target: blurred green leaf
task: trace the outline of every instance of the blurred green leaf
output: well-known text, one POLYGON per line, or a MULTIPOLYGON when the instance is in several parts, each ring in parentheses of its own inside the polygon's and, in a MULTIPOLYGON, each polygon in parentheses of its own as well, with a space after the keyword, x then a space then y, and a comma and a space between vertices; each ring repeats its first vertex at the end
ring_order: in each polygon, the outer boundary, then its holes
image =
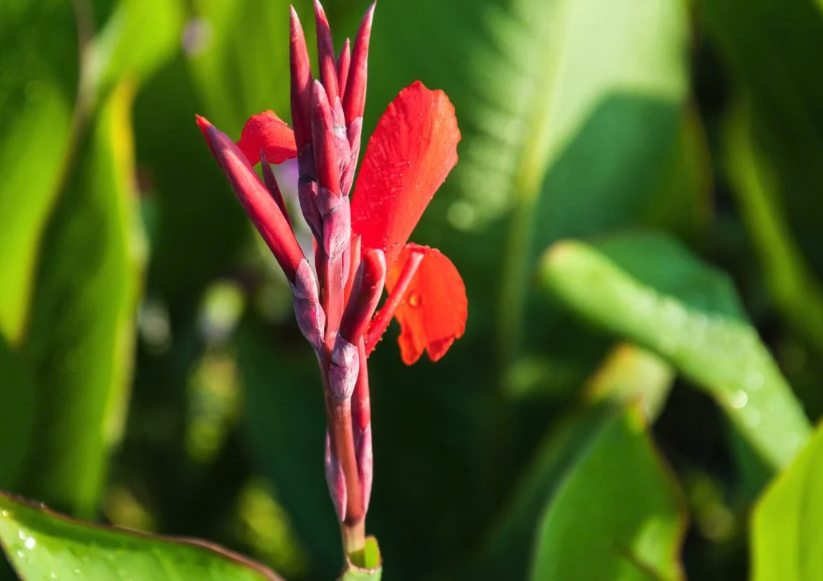
MULTIPOLYGON (((823 204, 819 203, 819 192, 823 191, 823 91, 823 81, 817 64, 823 56, 823 4, 818 0, 714 0, 701 4, 701 13, 707 34, 742 87, 744 96, 750 99, 752 112, 750 136, 758 157, 765 156, 772 167, 769 188, 778 201, 798 247, 808 259, 817 276, 823 276, 823 249, 818 232, 823 218, 823 204)), ((739 184, 740 168, 731 170, 739 184)))
MULTIPOLYGON (((212 122, 237 139, 245 122, 251 115, 273 108, 283 119, 289 119, 289 58, 288 54, 289 24, 288 3, 283 1, 261 2, 253 0, 240 0, 229 2, 218 0, 199 0, 195 4, 186 28, 184 47, 188 66, 200 98, 204 113, 212 122)), ((308 8, 302 12, 309 47, 313 44, 313 14, 306 1, 297 8, 308 8)))
POLYGON ((593 244, 571 241, 559 243, 547 252, 542 265, 541 276, 543 284, 575 311, 603 329, 632 341, 661 355, 686 377, 703 388, 719 402, 737 428, 763 458, 774 468, 787 465, 810 435, 808 421, 777 366, 743 312, 731 282, 723 274, 700 262, 672 240, 655 234, 638 234, 593 244))
POLYGON ((805 337, 819 352, 823 354, 823 289, 806 261, 787 222, 781 200, 777 175, 768 158, 762 152, 752 134, 751 109, 746 103, 739 103, 727 122, 726 133, 726 151, 730 174, 745 223, 751 234, 773 297, 779 309, 794 328, 805 337))
POLYGON ((671 581, 684 579, 678 557, 687 521, 683 501, 673 478, 662 462, 649 437, 640 413, 630 409, 626 413, 616 416, 601 429, 577 464, 566 474, 556 494, 548 504, 538 533, 536 554, 531 579, 541 581, 574 579, 580 581, 624 580, 671 581))
POLYGON ((594 401, 609 401, 620 404, 639 403, 645 417, 652 419, 657 417, 665 403, 674 379, 674 371, 663 359, 651 352, 628 343, 621 343, 611 350, 607 357, 590 380, 586 388, 586 396, 594 401))
POLYGON ((754 512, 751 539, 753 550, 752 564, 754 581, 811 581, 823 578, 823 553, 820 549, 823 532, 823 497, 820 493, 823 488, 823 427, 819 427, 811 439, 789 467, 777 477, 763 495, 754 512))
POLYGON ((35 405, 35 397, 31 379, 18 354, 10 348, 0 333, 0 489, 15 489, 18 476, 30 441, 35 405))
POLYGON ((113 87, 125 76, 129 75, 144 78, 150 75, 178 50, 182 29, 182 8, 176 1, 162 0, 119 0, 104 26, 95 37, 91 46, 90 65, 98 76, 95 81, 102 90, 113 87))
POLYGON ((232 581, 282 581, 275 573, 242 557, 205 542, 168 539, 82 523, 7 495, 0 493, 0 543, 17 571, 25 581, 52 581, 56 579, 72 579, 88 581, 109 581, 113 579, 143 579, 155 581, 196 581, 209 580, 232 581))
POLYGON ((3 222, 0 232, 0 320, 0 330, 12 345, 18 345, 21 340, 28 315, 40 239, 49 213, 57 197, 66 169, 74 138, 72 134, 72 116, 77 88, 77 40, 72 3, 61 0, 4 1, 0 6, 0 51, 4 63, 0 84, 0 166, 4 169, 0 185, 0 212, 3 222))
POLYGON ((134 210, 133 159, 130 114, 133 87, 124 84, 114 91, 98 115, 75 174, 61 196, 44 237, 28 339, 23 352, 31 368, 38 399, 35 433, 24 480, 26 493, 84 514, 94 513, 105 474, 108 451, 120 438, 130 382, 134 318, 140 278, 141 240, 134 210))

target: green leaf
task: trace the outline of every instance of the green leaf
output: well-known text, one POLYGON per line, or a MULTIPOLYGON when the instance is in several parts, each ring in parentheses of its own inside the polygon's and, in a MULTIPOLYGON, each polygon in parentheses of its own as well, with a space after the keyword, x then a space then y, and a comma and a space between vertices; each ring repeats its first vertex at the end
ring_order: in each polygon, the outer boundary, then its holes
POLYGON ((86 581, 109 581, 113 579, 136 579, 158 581, 282 581, 275 573, 242 557, 205 542, 163 538, 79 522, 0 492, 0 543, 23 581, 81 580, 86 581))
POLYGON ((818 0, 714 0, 700 5, 706 34, 740 86, 741 92, 751 103, 751 139, 759 156, 765 156, 773 169, 771 191, 776 196, 797 246, 809 261, 817 276, 823 276, 823 250, 818 233, 823 217, 823 204, 819 203, 818 192, 823 191, 823 110, 823 80, 816 65, 823 56, 823 3, 818 0))
POLYGON ((682 499, 672 476, 663 464, 650 439, 640 413, 630 409, 607 423, 592 441, 578 463, 570 470, 544 512, 537 538, 535 559, 531 579, 538 581, 566 580, 585 581, 612 580, 674 581, 684 579, 678 557, 685 530, 685 512, 682 499))
POLYGON ((28 371, 23 364, 22 359, 6 342, 0 333, 0 488, 15 489, 20 467, 22 466, 30 439, 35 405, 35 395, 28 371))
POLYGON ((823 488, 823 426, 820 426, 806 446, 788 468, 778 476, 763 495, 754 511, 751 538, 753 550, 752 564, 754 581, 813 581, 823 578, 823 553, 820 549, 823 532, 823 497, 820 493, 823 488))
POLYGON ((823 353, 823 288, 804 256, 790 228, 782 202, 777 172, 753 136, 751 107, 746 102, 740 102, 726 123, 726 153, 730 175, 745 224, 751 234, 768 284, 777 306, 788 321, 819 353, 823 353))
POLYGON ((119 0, 104 26, 92 41, 90 63, 97 76, 94 81, 98 88, 104 91, 114 86, 123 78, 130 75, 145 79, 169 59, 178 50, 182 29, 182 8, 178 2, 163 0, 119 0), (149 28, 152 34, 145 34, 149 28))
POLYGON ((94 511, 105 474, 109 448, 119 440, 125 413, 132 356, 133 324, 140 278, 141 240, 133 205, 137 202, 133 189, 133 159, 130 118, 131 86, 123 84, 115 90, 98 115, 73 179, 61 196, 44 238, 28 337, 23 350, 32 371, 39 403, 35 420, 35 432, 24 479, 26 493, 86 515, 94 511))
POLYGON ((653 351, 664 358, 687 378, 704 389, 717 400, 737 428, 766 462, 775 468, 787 465, 809 436, 809 423, 778 367, 745 315, 730 280, 718 271, 700 262, 675 242, 655 234, 641 234, 613 239, 597 244, 572 241, 560 242, 547 252, 541 267, 541 277, 544 285, 572 309, 601 328, 653 351))
POLYGON ((0 213, 3 223, 0 233, 0 320, 0 331, 13 346, 19 345, 23 335, 31 298, 40 239, 50 211, 56 199, 66 170, 67 158, 72 146, 72 116, 77 88, 77 41, 72 3, 59 0, 2 2, 0 6, 0 21, 5 33, 0 35, 0 52, 6 65, 0 79, 0 166, 4 168, 0 183, 0 213))
POLYGON ((382 560, 377 542, 373 536, 366 539, 366 544, 362 552, 355 556, 350 556, 347 560, 347 569, 339 581, 380 581, 382 574, 382 560), (353 563, 357 560, 357 564, 353 563))

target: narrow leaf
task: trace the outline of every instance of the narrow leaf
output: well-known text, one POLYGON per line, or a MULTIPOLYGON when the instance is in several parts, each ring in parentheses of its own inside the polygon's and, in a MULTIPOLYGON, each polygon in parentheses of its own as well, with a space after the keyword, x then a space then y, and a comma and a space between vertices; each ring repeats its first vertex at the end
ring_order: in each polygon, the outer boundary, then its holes
POLYGON ((45 234, 29 333, 23 352, 29 362, 40 403, 35 420, 35 437, 29 455, 24 482, 26 493, 85 514, 93 512, 105 474, 108 449, 118 441, 125 412, 130 369, 133 326, 139 280, 140 234, 132 208, 134 202, 130 110, 132 90, 128 84, 118 87, 98 114, 77 172, 60 200, 45 234))
POLYGON ((721 405, 737 428, 766 462, 775 468, 787 465, 809 436, 809 423, 778 367, 742 310, 733 287, 727 277, 697 260, 673 241, 657 235, 634 235, 611 240, 597 245, 571 241, 556 244, 544 257, 541 274, 543 284, 572 309, 603 329, 658 353, 690 380, 704 389, 721 405))

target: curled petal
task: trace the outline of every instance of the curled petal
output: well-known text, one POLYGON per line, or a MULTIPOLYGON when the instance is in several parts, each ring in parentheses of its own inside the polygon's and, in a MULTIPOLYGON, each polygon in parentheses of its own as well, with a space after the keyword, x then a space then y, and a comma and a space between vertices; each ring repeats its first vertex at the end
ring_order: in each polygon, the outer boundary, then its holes
POLYGON ((390 293, 399 276, 402 266, 411 252, 422 252, 424 257, 395 315, 401 327, 399 343, 403 360, 408 366, 416 362, 425 349, 432 361, 437 361, 444 355, 455 340, 463 335, 467 316, 467 299, 464 283, 452 262, 437 249, 408 243, 400 255, 399 259, 387 278, 387 287, 390 293))
POLYGON ((400 92, 381 118, 368 144, 352 202, 352 228, 354 233, 361 235, 363 248, 384 249, 389 267, 393 265, 426 207, 457 161, 457 144, 460 138, 453 106, 443 91, 430 91, 418 81, 400 92))
POLYGON ((285 122, 278 118, 274 112, 269 110, 253 116, 247 121, 242 131, 240 139, 237 144, 248 160, 252 165, 256 165, 260 160, 261 151, 264 152, 266 158, 269 163, 278 164, 297 156, 294 133, 285 122))

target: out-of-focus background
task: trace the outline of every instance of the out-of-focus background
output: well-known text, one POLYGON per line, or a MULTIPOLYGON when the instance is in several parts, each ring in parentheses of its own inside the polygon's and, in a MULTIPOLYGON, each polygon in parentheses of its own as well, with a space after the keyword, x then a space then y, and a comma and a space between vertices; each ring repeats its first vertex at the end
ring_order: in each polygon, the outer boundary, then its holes
MULTIPOLYGON (((371 359, 376 483, 367 528, 379 538, 390 579, 522 579, 527 573, 539 511, 559 482, 563 456, 585 443, 598 381, 616 365, 658 396, 652 435, 678 480, 689 515, 682 556, 691 579, 732 581, 746 577, 748 513, 765 477, 744 451, 724 412, 672 361, 621 342, 620 330, 580 321, 535 275, 541 253, 561 239, 605 240, 645 232, 652 242, 633 246, 634 263, 655 262, 661 237, 695 255, 740 303, 814 422, 823 410, 823 233, 823 3, 808 0, 379 0, 374 19, 364 137, 398 90, 416 80, 449 94, 461 127, 460 161, 416 229, 414 241, 443 249, 464 276, 469 300, 468 330, 441 362, 402 365, 392 328, 371 359)), ((0 486, 75 515, 148 531, 205 538, 250 554, 294 581, 332 579, 341 562, 338 534, 323 475, 324 408, 314 358, 294 324, 288 287, 233 196, 193 122, 198 112, 236 139, 247 116, 270 108, 288 120, 288 4, 287 0, 3 0, 0 4, 0 486)), ((337 48, 354 33, 367 1, 326 0, 337 48)), ((297 2, 311 45, 314 37, 310 3, 297 2)))

